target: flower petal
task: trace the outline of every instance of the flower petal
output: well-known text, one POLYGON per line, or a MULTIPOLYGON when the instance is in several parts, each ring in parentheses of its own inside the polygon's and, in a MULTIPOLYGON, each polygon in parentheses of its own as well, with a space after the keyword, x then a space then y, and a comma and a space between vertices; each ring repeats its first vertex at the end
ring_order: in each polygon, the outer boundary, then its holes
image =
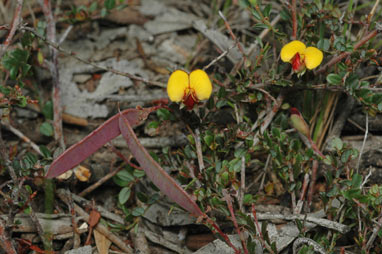
POLYGON ((281 55, 281 60, 284 62, 290 62, 293 57, 294 57, 296 53, 299 53, 300 55, 304 54, 304 52, 306 48, 305 44, 303 42, 296 40, 295 40, 291 42, 283 46, 283 47, 281 50, 280 57, 281 55))
POLYGON ((169 97, 171 101, 176 102, 181 102, 183 98, 186 90, 189 84, 189 75, 185 71, 179 70, 175 70, 171 75, 168 81, 167 86, 167 92, 169 97))
POLYGON ((190 88, 193 89, 198 100, 204 100, 208 99, 211 95, 212 91, 212 85, 210 80, 207 74, 202 70, 198 69, 193 71, 190 74, 190 88))
POLYGON ((320 65, 323 59, 323 52, 317 48, 313 47, 307 47, 304 53, 305 57, 304 62, 305 60, 305 64, 308 69, 313 69, 320 65))

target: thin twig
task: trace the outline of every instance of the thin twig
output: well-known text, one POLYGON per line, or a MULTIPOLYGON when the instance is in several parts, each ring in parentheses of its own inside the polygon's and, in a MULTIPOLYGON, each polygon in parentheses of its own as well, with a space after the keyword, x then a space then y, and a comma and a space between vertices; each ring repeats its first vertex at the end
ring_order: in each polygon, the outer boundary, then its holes
POLYGON ((267 91, 263 89, 258 87, 253 86, 250 88, 254 88, 254 89, 259 91, 265 94, 267 98, 268 96, 274 103, 278 103, 276 99, 267 91))
POLYGON ((21 29, 30 32, 40 39, 44 41, 44 42, 58 50, 60 52, 67 56, 73 57, 75 59, 81 62, 92 66, 98 69, 113 73, 117 75, 124 76, 136 81, 138 81, 152 85, 160 87, 166 87, 166 85, 160 82, 152 81, 149 80, 141 77, 136 76, 132 74, 120 71, 107 67, 101 66, 89 61, 76 56, 76 53, 73 52, 62 48, 58 44, 51 41, 37 33, 33 28, 22 26, 21 29))
POLYGON ((370 249, 378 234, 378 232, 379 232, 382 225, 382 214, 381 214, 376 226, 373 228, 373 232, 368 241, 366 245, 366 252, 368 253, 370 249))
POLYGON ((248 249, 247 249, 245 240, 244 236, 241 231, 237 222, 235 214, 233 207, 232 200, 230 196, 230 195, 226 189, 223 189, 222 191, 224 198, 226 202, 231 215, 231 219, 233 223, 237 233, 238 234, 241 241, 242 246, 245 254, 248 254, 248 249))
POLYGON ((369 172, 365 177, 361 185, 360 184, 360 189, 362 190, 364 186, 368 181, 370 177, 371 177, 375 170, 375 168, 371 166, 369 168, 369 172))
MULTIPOLYGON (((106 227, 100 223, 98 223, 95 227, 96 230, 104 235, 118 247, 122 250, 127 253, 133 253, 133 251, 130 246, 129 246, 123 241, 114 234, 107 229, 107 227, 106 227)), ((88 221, 90 216, 81 207, 76 204, 74 204, 74 210, 81 216, 82 216, 85 221, 88 221)), ((66 203, 70 202, 69 201, 67 194, 63 190, 61 191, 57 191, 57 194, 61 200, 62 200, 66 203)))
MULTIPOLYGON (((48 65, 52 78, 53 90, 52 88, 53 108, 53 120, 54 136, 55 140, 59 143, 61 148, 65 151, 65 146, 63 134, 62 116, 61 95, 61 90, 59 78, 58 61, 58 53, 55 47, 50 46, 51 64, 48 65)), ((51 2, 50 0, 38 0, 39 3, 42 8, 45 17, 47 21, 47 39, 56 44, 56 23, 52 13, 51 2)))
POLYGON ((372 18, 373 18, 374 15, 379 4, 380 0, 376 0, 374 5, 371 10, 367 18, 367 26, 369 26, 372 18))
POLYGON ((309 188, 308 197, 307 207, 310 208, 313 198, 314 191, 315 187, 315 184, 317 177, 318 161, 316 160, 314 160, 312 166, 311 180, 309 188))
POLYGON ((13 18, 9 33, 4 42, 0 51, 0 59, 6 51, 8 47, 9 47, 19 25, 21 20, 21 14, 24 0, 17 0, 17 2, 13 18))
POLYGON ((31 146, 33 150, 35 150, 38 154, 42 156, 43 155, 39 148, 40 147, 36 144, 26 136, 20 131, 11 125, 3 122, 1 123, 10 131, 17 136, 23 141, 31 146))
POLYGON ((313 247, 313 248, 315 252, 319 252, 321 254, 326 254, 326 252, 318 243, 313 240, 309 238, 300 237, 295 240, 293 246, 293 254, 297 254, 298 248, 301 245, 306 244, 313 247))
POLYGON ((31 205, 30 208, 30 212, 29 216, 33 223, 36 229, 38 235, 41 239, 46 250, 52 250, 52 243, 47 236, 47 234, 45 234, 49 232, 45 232, 34 211, 34 210, 31 205))
POLYGON ((80 197, 84 197, 85 196, 100 186, 111 178, 123 169, 124 169, 125 165, 123 165, 114 170, 115 171, 110 172, 104 176, 96 182, 88 187, 78 194, 80 197))
POLYGON ((258 222, 257 215, 255 207, 255 206, 252 202, 252 215, 255 222, 256 230, 263 247, 267 249, 271 254, 274 254, 274 252, 267 242, 265 241, 263 236, 262 233, 261 229, 258 222))
POLYGON ((65 40, 69 34, 72 29, 73 29, 73 25, 69 25, 71 26, 68 26, 62 35, 58 42, 58 45, 61 45, 65 40))
POLYGON ((365 127, 366 127, 363 141, 359 156, 356 169, 357 173, 359 172, 359 168, 361 160, 362 155, 364 150, 367 138, 369 129, 369 126, 368 113, 366 113, 365 127))
POLYGON ((16 250, 14 247, 10 237, 5 228, 5 223, 3 223, 3 221, 0 217, 0 247, 2 247, 5 252, 9 254, 17 254, 16 250))
POLYGON ((317 217, 316 213, 312 214, 281 214, 261 213, 257 213, 257 216, 258 220, 284 220, 291 221, 298 220, 310 222, 323 227, 334 230, 343 234, 344 234, 350 231, 351 227, 348 226, 337 222, 322 218, 317 217))
POLYGON ((280 93, 277 98, 276 101, 278 103, 275 103, 270 111, 264 118, 264 120, 261 125, 260 129, 254 136, 253 142, 253 146, 256 146, 257 144, 260 140, 259 136, 263 134, 264 132, 268 127, 272 121, 274 117, 277 113, 282 104, 284 97, 283 93, 280 93))
POLYGON ((142 170, 143 170, 142 168, 135 164, 131 162, 131 160, 129 159, 120 152, 113 144, 109 142, 107 145, 107 147, 108 147, 119 157, 127 164, 133 168, 135 169, 142 170))
MULTIPOLYGON (((291 193, 291 197, 292 209, 293 213, 300 213, 296 211, 296 195, 295 190, 292 190, 291 193)), ((289 180, 291 184, 291 185, 295 184, 294 176, 293 172, 293 168, 291 167, 289 167, 289 180)))
POLYGON ((198 128, 197 128, 194 133, 191 132, 194 138, 195 142, 195 144, 197 155, 199 167, 199 171, 202 172, 204 171, 205 167, 203 159, 202 149, 200 137, 200 132, 198 128))
POLYGON ((356 50, 362 46, 377 35, 380 31, 377 29, 364 36, 358 43, 356 43, 353 49, 353 52, 344 52, 337 56, 335 56, 327 63, 319 69, 313 73, 316 75, 320 74, 324 72, 330 67, 337 63, 343 59, 348 56, 356 50))
POLYGON ((224 51, 217 57, 210 62, 210 63, 203 67, 203 70, 206 70, 207 69, 214 64, 227 55, 232 48, 236 47, 236 46, 234 43, 233 45, 228 48, 228 49, 224 51))
POLYGON ((235 41, 238 48, 241 53, 242 53, 244 62, 246 62, 246 58, 243 47, 242 46, 237 40, 237 39, 232 30, 226 18, 223 13, 219 10, 219 15, 223 20, 226 27, 230 35, 234 41, 235 41))
POLYGON ((296 0, 291 0, 292 3, 291 4, 292 21, 292 40, 296 40, 297 36, 297 21, 296 0))
POLYGON ((245 158, 246 157, 242 156, 241 161, 241 176, 240 180, 241 184, 240 183, 239 193, 238 197, 239 207, 242 212, 244 212, 243 207, 243 203, 245 188, 246 190, 245 183, 245 173, 246 169, 245 164, 245 158))

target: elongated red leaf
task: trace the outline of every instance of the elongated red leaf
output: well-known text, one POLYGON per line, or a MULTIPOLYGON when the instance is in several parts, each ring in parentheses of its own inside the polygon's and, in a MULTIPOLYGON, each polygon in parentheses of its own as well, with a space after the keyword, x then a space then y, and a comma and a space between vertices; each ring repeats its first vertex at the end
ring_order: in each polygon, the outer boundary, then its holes
POLYGON ((131 126, 136 126, 147 118, 150 112, 156 110, 156 106, 151 108, 141 109, 128 109, 111 117, 99 127, 79 142, 73 145, 57 158, 52 163, 45 177, 52 178, 58 176, 76 166, 108 142, 119 135, 121 134, 118 121, 121 113, 131 126))
POLYGON ((142 145, 135 134, 128 120, 122 113, 119 119, 119 124, 121 132, 126 141, 131 152, 145 172, 151 181, 159 188, 161 192, 168 196, 170 199, 189 212, 197 216, 203 216, 202 212, 196 203, 187 192, 182 189, 175 181, 150 155, 147 151, 142 145))

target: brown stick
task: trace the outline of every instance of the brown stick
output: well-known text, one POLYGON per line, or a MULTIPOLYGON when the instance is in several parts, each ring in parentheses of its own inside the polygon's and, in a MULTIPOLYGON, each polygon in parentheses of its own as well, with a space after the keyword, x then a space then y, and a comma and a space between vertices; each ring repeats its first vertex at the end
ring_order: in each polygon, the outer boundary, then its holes
POLYGON ((296 4, 296 0, 292 0, 291 6, 292 20, 292 40, 296 40, 297 36, 297 21, 296 4))
MULTIPOLYGON (((61 99, 60 92, 61 88, 60 87, 58 65, 58 53, 56 48, 49 46, 52 60, 52 64, 48 64, 52 77, 53 88, 52 92, 53 102, 53 108, 54 116, 53 123, 55 138, 56 141, 58 141, 62 149, 65 149, 65 146, 63 137, 62 114, 61 99)), ((50 0, 39 0, 39 4, 41 5, 44 15, 47 21, 47 39, 53 42, 56 42, 56 25, 55 20, 52 13, 51 2, 50 0)))
POLYGON ((1 218, 0 220, 0 245, 5 252, 11 254, 17 254, 17 253, 5 229, 5 226, 1 218))
POLYGON ((354 48, 352 52, 344 52, 337 56, 335 56, 327 63, 319 69, 313 73, 316 75, 320 74, 326 71, 327 69, 340 61, 362 46, 367 42, 376 36, 380 31, 377 30, 379 29, 376 29, 368 34, 364 37, 356 44, 355 44, 354 48))
MULTIPOLYGON (((129 245, 128 245, 114 234, 107 229, 108 228, 102 225, 103 224, 98 223, 95 227, 96 230, 104 235, 112 242, 123 251, 127 253, 133 253, 133 251, 129 245)), ((82 216, 85 221, 89 221, 89 214, 84 211, 81 207, 76 204, 74 204, 74 208, 75 212, 82 216)), ((67 193, 66 192, 62 190, 58 190, 57 193, 60 199, 67 203, 69 202, 69 198, 67 193)))
POLYGON ((244 62, 246 62, 246 58, 244 50, 242 46, 238 40, 237 42, 237 39, 232 30, 226 18, 220 10, 219 13, 219 14, 221 18, 222 18, 227 29, 230 35, 234 41, 235 41, 240 52, 242 53, 244 62))
POLYGON ((314 192, 315 184, 317 177, 318 161, 314 159, 312 167, 311 180, 309 189, 308 194, 308 208, 309 208, 312 202, 314 192))
POLYGON ((0 52, 0 59, 6 51, 9 46, 18 27, 20 23, 21 19, 21 13, 23 5, 23 0, 18 0, 17 3, 13 18, 9 33, 3 45, 3 47, 1 51, 0 52))
POLYGON ((107 174, 98 181, 92 185, 85 189, 80 193, 78 194, 80 197, 84 197, 85 196, 100 186, 115 175, 124 168, 125 165, 122 165, 113 171, 107 174))

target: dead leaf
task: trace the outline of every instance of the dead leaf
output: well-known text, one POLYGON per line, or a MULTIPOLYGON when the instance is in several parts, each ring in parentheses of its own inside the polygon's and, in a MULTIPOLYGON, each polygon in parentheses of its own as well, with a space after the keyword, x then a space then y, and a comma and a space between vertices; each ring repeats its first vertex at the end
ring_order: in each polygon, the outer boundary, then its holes
POLYGON ((100 254, 108 254, 108 251, 111 245, 111 241, 102 234, 100 233, 96 230, 95 229, 93 233, 95 240, 96 246, 99 253, 100 254))

